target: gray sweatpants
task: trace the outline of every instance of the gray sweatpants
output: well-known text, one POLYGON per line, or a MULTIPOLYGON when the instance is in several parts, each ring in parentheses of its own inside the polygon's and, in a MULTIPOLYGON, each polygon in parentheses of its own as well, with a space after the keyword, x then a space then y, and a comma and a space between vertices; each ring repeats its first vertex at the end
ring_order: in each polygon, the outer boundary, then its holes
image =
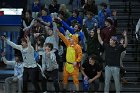
POLYGON ((11 93, 12 91, 11 92, 12 88, 11 88, 13 83, 17 83, 18 91, 18 93, 22 93, 23 82, 22 78, 17 79, 17 81, 15 82, 12 80, 16 77, 14 76, 10 77, 9 77, 5 79, 5 93, 11 93))

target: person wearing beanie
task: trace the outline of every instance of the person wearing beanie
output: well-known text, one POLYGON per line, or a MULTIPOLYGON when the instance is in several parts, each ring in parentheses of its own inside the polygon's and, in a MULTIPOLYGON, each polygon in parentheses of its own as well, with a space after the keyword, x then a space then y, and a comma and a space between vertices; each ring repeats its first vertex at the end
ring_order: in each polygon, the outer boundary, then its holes
POLYGON ((105 26, 101 31, 101 36, 102 40, 106 43, 109 43, 111 36, 115 35, 116 31, 116 29, 114 28, 112 19, 108 18, 105 20, 105 26))

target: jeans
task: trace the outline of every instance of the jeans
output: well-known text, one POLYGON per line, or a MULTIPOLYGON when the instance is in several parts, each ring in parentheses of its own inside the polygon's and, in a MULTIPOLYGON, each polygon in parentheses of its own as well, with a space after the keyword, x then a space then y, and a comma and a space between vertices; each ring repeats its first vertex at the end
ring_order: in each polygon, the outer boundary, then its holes
MULTIPOLYGON (((14 76, 11 76, 13 77, 9 77, 5 79, 5 93, 11 93, 11 89, 13 88, 11 88, 13 83, 17 83, 18 89, 18 93, 22 93, 22 89, 23 85, 22 83, 23 83, 22 77, 18 79, 16 79, 18 80, 14 82, 13 79, 18 77, 14 76)), ((15 92, 16 92, 16 91, 15 90, 15 92)))
POLYGON ((121 88, 120 83, 120 69, 121 68, 117 67, 106 66, 105 69, 105 82, 104 93, 109 93, 109 88, 110 84, 109 86, 112 75, 115 82, 116 93, 120 93, 120 86, 121 88))

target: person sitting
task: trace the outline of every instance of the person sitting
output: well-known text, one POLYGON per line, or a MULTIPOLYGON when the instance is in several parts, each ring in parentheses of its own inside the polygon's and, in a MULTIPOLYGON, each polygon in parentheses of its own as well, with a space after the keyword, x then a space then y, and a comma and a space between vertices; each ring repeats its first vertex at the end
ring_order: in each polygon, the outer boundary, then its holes
MULTIPOLYGON (((89 85, 94 84, 94 88, 95 86, 94 90, 97 92, 99 88, 99 78, 101 75, 102 70, 101 69, 99 65, 96 61, 95 57, 97 57, 95 55, 91 55, 90 57, 89 55, 88 62, 84 62, 81 67, 81 72, 84 78, 83 78, 84 83, 86 81, 88 81, 88 83, 89 85)), ((87 87, 85 83, 84 84, 84 91, 89 91, 89 87, 91 86, 87 87)))
POLYGON ((18 89, 18 93, 22 93, 22 91, 23 83, 22 85, 23 81, 22 77, 23 75, 23 63, 21 59, 21 56, 19 55, 15 55, 15 61, 8 61, 5 57, 5 53, 4 52, 0 55, 2 55, 2 60, 3 60, 5 64, 14 66, 14 76, 6 78, 5 81, 5 93, 11 93, 12 88, 11 84, 12 86, 12 83, 17 83, 18 89))

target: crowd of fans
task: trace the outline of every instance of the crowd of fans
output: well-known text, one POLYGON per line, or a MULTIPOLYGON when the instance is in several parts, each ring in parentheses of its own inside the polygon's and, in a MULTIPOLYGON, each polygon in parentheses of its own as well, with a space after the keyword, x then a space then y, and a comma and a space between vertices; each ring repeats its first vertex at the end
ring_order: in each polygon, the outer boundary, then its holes
MULTIPOLYGON (((18 82, 18 75, 22 75, 23 83, 23 88, 20 87, 18 91, 21 93, 21 91, 26 92, 27 90, 27 84, 29 76, 31 81, 35 88, 36 93, 38 93, 41 91, 45 93, 47 92, 46 81, 50 76, 53 80, 54 87, 56 92, 60 92, 59 77, 59 72, 63 72, 63 91, 65 92, 67 91, 68 77, 72 76, 74 84, 76 88, 76 92, 80 91, 79 90, 79 73, 82 73, 83 85, 83 91, 89 91, 93 88, 90 86, 87 87, 87 83, 84 83, 87 81, 89 85, 94 84, 94 91, 99 91, 99 85, 101 80, 102 74, 103 69, 105 69, 105 85, 104 91, 107 93, 109 92, 109 87, 111 76, 113 76, 115 83, 116 92, 120 93, 120 67, 123 67, 122 59, 126 53, 125 49, 127 45, 127 35, 126 31, 123 32, 121 38, 117 37, 117 10, 112 10, 108 7, 106 3, 101 3, 100 5, 102 8, 98 11, 97 7, 94 0, 85 0, 85 2, 82 2, 82 10, 80 11, 77 9, 73 9, 72 12, 68 10, 66 4, 58 4, 56 0, 52 0, 52 3, 48 6, 42 6, 39 0, 34 0, 32 6, 32 10, 24 10, 22 17, 22 24, 20 34, 18 41, 18 44, 14 44, 3 36, 2 38, 11 46, 16 49, 16 55, 22 54, 23 62, 22 61, 23 66, 19 68, 24 69, 22 74, 16 74, 10 82, 16 79, 18 82), (41 89, 38 83, 37 78, 40 74, 41 78, 41 89), (121 57, 121 53, 124 52, 121 57), (82 17, 80 14, 81 11, 82 17)), ((16 69, 18 64, 16 59, 17 64, 15 66, 15 71, 20 70, 16 69)), ((73 2, 78 0, 72 0, 73 2)), ((3 57, 4 60, 4 54, 3 57)))

